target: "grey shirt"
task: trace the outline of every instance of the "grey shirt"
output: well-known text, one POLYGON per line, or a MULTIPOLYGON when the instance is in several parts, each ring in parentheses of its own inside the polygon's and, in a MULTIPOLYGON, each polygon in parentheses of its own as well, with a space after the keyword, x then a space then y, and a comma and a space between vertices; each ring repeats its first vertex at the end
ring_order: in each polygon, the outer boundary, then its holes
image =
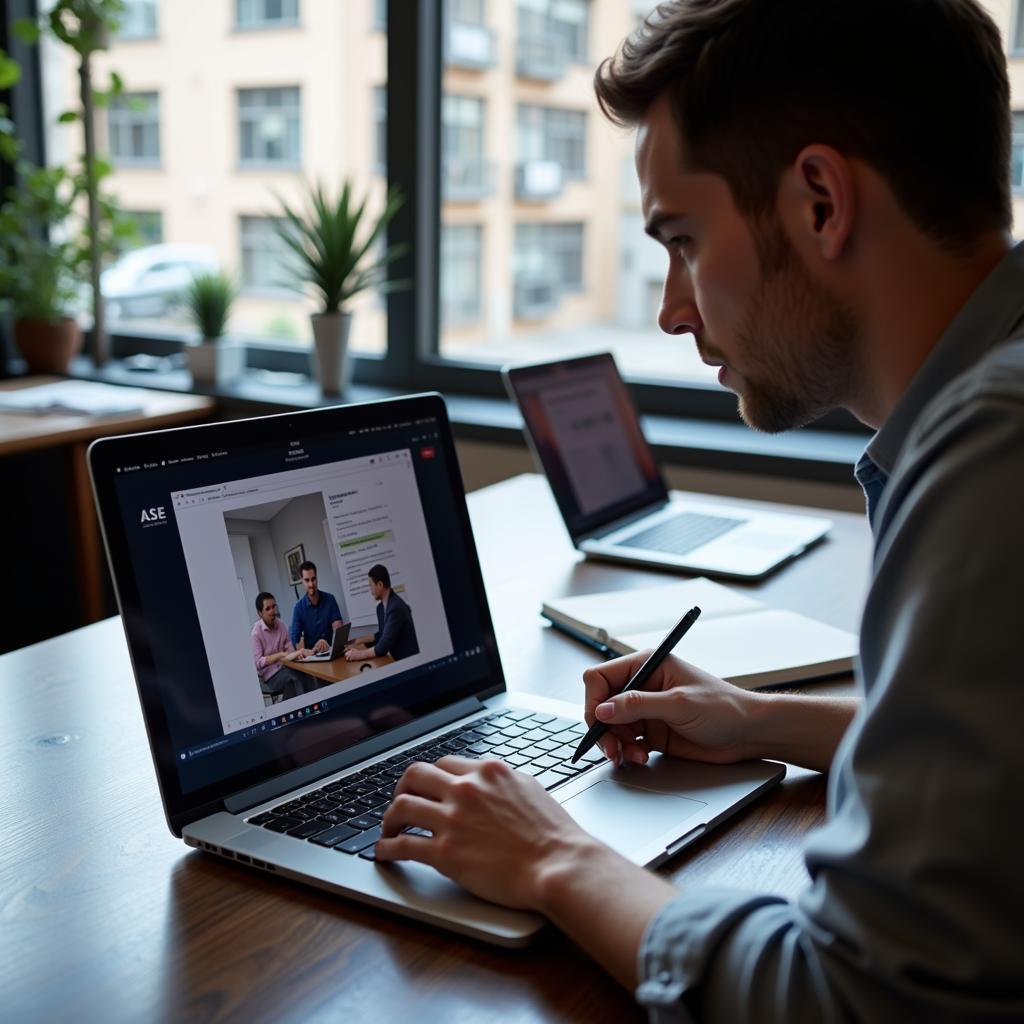
POLYGON ((827 823, 808 836, 805 854, 811 885, 795 902, 725 889, 684 891, 657 915, 641 944, 639 998, 653 1021, 700 1020, 768 1023, 774 1021, 1024 1021, 1024 858, 1017 835, 1024 810, 1024 605, 1017 590, 1024 585, 1024 340, 1024 287, 1024 246, 1018 245, 990 274, 959 312, 861 458, 855 473, 865 489, 875 542, 872 583, 863 615, 858 683, 865 700, 836 753, 829 781, 827 823))

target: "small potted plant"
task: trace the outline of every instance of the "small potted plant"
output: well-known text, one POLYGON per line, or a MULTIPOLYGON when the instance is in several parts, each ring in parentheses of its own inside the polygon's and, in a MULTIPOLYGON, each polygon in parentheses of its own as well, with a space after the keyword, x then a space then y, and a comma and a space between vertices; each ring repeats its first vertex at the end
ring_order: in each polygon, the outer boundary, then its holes
POLYGON ((244 369, 244 347, 224 341, 231 308, 237 293, 236 283, 222 271, 197 275, 192 281, 186 293, 186 305, 189 316, 200 337, 198 343, 185 346, 186 360, 195 383, 208 384, 223 383, 240 375, 244 369))
POLYGON ((387 266, 405 251, 405 245, 395 245, 380 249, 378 244, 387 225, 405 201, 395 189, 388 193, 382 212, 374 218, 366 214, 366 198, 355 202, 350 182, 346 181, 336 199, 328 196, 321 185, 309 186, 305 210, 299 211, 278 196, 283 220, 275 229, 294 257, 289 268, 294 281, 314 289, 320 309, 311 316, 314 339, 317 375, 323 395, 341 394, 347 382, 348 342, 352 316, 347 306, 355 296, 370 288, 386 291, 399 287, 401 283, 385 281, 387 266))

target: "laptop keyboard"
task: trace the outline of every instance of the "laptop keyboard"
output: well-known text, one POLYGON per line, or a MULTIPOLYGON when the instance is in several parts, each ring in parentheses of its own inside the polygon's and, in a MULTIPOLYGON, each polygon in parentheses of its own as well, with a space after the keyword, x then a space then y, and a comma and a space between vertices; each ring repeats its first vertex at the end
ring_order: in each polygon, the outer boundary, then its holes
POLYGON ((685 512, 617 541, 618 545, 682 555, 686 554, 742 524, 746 520, 697 513, 685 512))
MULTIPOLYGON (((536 778, 548 790, 600 764, 605 757, 597 746, 589 750, 575 766, 569 762, 586 728, 576 721, 514 708, 485 716, 336 781, 248 819, 248 823, 345 853, 373 861, 375 844, 381 834, 380 823, 394 795, 395 785, 409 765, 417 761, 432 763, 452 753, 471 758, 497 758, 536 778)), ((412 834, 429 835, 424 829, 408 828, 412 834)))

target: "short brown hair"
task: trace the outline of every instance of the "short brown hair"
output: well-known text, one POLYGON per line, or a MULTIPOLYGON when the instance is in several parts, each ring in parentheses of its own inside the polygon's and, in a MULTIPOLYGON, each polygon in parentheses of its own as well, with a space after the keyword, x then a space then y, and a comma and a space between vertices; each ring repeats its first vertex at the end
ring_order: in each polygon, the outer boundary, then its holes
POLYGON ((594 74, 598 102, 609 119, 623 126, 636 125, 659 95, 667 91, 689 155, 690 169, 717 173, 726 180, 739 211, 755 221, 772 213, 781 172, 807 144, 822 143, 865 161, 887 181, 898 202, 918 228, 952 251, 968 250, 982 232, 1011 226, 1009 86, 999 30, 975 0, 673 0, 661 4, 594 74))

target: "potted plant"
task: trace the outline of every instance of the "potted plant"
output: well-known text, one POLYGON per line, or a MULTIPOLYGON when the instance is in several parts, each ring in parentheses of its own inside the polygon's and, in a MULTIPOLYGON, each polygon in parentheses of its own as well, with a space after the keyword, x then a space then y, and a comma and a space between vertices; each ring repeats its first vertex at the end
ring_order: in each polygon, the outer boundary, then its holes
POLYGON ((348 342, 352 316, 347 306, 355 296, 372 287, 385 291, 400 287, 400 282, 386 282, 386 267, 406 251, 404 244, 377 248, 386 227, 404 201, 397 189, 388 193, 382 212, 374 218, 366 214, 366 197, 357 203, 353 198, 351 182, 345 181, 337 198, 331 199, 320 184, 308 187, 305 210, 300 211, 277 196, 283 221, 275 229, 294 257, 289 268, 293 281, 312 287, 318 299, 319 311, 311 315, 317 374, 323 395, 341 394, 347 382, 348 342))
POLYGON ((209 384, 222 383, 240 375, 244 369, 244 347, 223 342, 232 305, 237 293, 236 283, 223 272, 198 274, 191 283, 186 294, 186 307, 190 318, 200 335, 199 343, 184 347, 185 355, 194 382, 209 384))
POLYGON ((87 254, 79 237, 59 237, 60 227, 71 222, 78 192, 62 168, 24 168, 20 186, 7 188, 0 210, 0 303, 12 319, 13 338, 30 371, 66 373, 82 345, 81 329, 72 314, 79 299, 79 273, 87 254))

